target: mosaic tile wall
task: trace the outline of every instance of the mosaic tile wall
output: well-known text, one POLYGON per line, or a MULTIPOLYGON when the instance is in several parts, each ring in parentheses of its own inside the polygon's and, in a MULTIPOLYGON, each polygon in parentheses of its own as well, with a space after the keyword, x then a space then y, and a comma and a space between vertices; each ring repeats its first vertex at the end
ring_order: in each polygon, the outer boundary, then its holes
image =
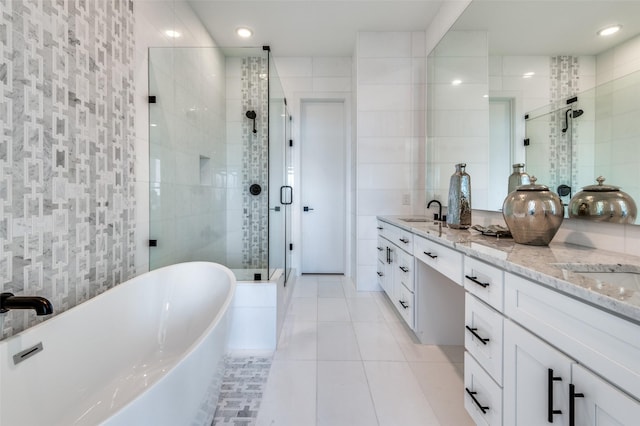
MULTIPOLYGON (((578 57, 570 56, 554 56, 550 60, 551 72, 550 104, 558 104, 560 109, 550 117, 549 131, 550 143, 550 158, 551 180, 548 185, 554 192, 559 184, 570 184, 577 181, 576 171, 578 167, 577 160, 576 145, 571 143, 571 137, 576 140, 577 134, 577 127, 571 119, 571 132, 562 132, 565 122, 565 101, 579 92, 579 64, 578 57)), ((564 201, 568 202, 570 196, 564 201)))
MULTIPOLYGON (((93 297, 128 278, 134 271, 134 130, 133 84, 134 24, 132 0, 91 1, 82 0, 0 0, 0 206, 0 289, 18 294, 41 295, 51 300, 57 314, 93 297)), ((12 311, 0 317, 2 339, 43 320, 29 311, 12 311)))
POLYGON ((243 207, 245 215, 243 221, 242 267, 247 268, 265 268, 268 264, 268 100, 268 59, 264 57, 243 58, 241 63, 242 99, 243 111, 256 111, 256 133, 253 133, 253 120, 245 119, 242 126, 243 156, 243 174, 242 178, 243 186, 243 207), (256 196, 251 194, 248 188, 255 183, 261 184, 262 190, 261 194, 256 196))

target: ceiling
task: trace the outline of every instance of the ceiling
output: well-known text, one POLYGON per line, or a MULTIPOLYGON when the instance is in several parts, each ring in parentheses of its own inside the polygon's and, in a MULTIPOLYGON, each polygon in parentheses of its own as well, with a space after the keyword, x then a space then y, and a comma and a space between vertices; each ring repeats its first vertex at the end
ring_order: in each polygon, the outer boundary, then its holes
POLYGON ((427 28, 440 7, 442 0, 379 0, 375 1, 363 0, 316 0, 262 1, 238 0, 225 1, 213 0, 187 0, 218 45, 222 47, 233 47, 269 45, 275 56, 353 56, 357 31, 422 31, 427 28), (253 30, 254 36, 249 40, 239 40, 235 33, 236 27, 247 26, 253 30))
MULTIPOLYGON (((401 31, 424 30, 429 26, 444 0, 294 0, 282 1, 260 0, 187 0, 219 46, 236 47, 270 45, 274 56, 353 56, 357 31, 401 31), (238 26, 249 26, 255 33, 250 40, 240 40, 234 32, 238 26)), ((490 54, 545 55, 595 55, 640 33, 640 0, 474 0, 454 25, 455 29, 489 30, 490 54), (621 34, 608 39, 597 37, 595 31, 613 22, 624 25, 621 34)))
POLYGON ((596 1, 582 0, 500 0, 474 0, 452 27, 458 30, 488 30, 490 55, 596 55, 640 33, 640 0, 600 0, 596 1), (597 31, 611 24, 620 24, 624 27, 617 35, 609 37, 599 37, 597 31))

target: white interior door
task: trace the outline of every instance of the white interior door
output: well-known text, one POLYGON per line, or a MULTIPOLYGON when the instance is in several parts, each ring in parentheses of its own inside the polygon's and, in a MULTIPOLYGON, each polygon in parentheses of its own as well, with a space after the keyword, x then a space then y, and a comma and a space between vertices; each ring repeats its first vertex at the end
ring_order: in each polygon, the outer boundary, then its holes
POLYGON ((301 108, 301 202, 302 209, 301 218, 301 265, 302 273, 332 273, 343 274, 345 270, 345 223, 346 219, 345 186, 345 128, 344 101, 319 101, 302 101, 301 108))

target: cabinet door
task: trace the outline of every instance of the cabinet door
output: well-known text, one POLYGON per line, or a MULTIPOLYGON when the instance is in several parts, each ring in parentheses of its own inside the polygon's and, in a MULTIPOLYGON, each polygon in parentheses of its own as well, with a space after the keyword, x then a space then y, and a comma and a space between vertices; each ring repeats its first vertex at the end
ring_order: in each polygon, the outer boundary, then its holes
POLYGON ((569 425, 569 402, 568 393, 571 376, 571 366, 574 361, 532 334, 509 320, 505 320, 504 325, 504 423, 508 425, 527 426, 538 426, 550 423, 556 425, 569 425))
POLYGON ((573 410, 574 419, 570 426, 614 426, 624 425, 628 426, 640 424, 640 402, 630 397, 621 391, 576 363, 572 368, 573 398, 573 410))

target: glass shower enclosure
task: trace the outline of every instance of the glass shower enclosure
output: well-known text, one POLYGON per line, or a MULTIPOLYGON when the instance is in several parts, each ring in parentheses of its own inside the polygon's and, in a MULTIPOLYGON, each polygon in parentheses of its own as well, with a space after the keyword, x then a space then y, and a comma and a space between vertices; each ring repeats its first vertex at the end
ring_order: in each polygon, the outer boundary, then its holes
POLYGON ((153 48, 149 49, 150 227, 150 269, 187 261, 209 261, 222 264, 233 270, 239 281, 268 280, 280 269, 287 278, 291 263, 290 251, 291 157, 289 145, 291 119, 288 113, 283 89, 268 48, 153 48))

